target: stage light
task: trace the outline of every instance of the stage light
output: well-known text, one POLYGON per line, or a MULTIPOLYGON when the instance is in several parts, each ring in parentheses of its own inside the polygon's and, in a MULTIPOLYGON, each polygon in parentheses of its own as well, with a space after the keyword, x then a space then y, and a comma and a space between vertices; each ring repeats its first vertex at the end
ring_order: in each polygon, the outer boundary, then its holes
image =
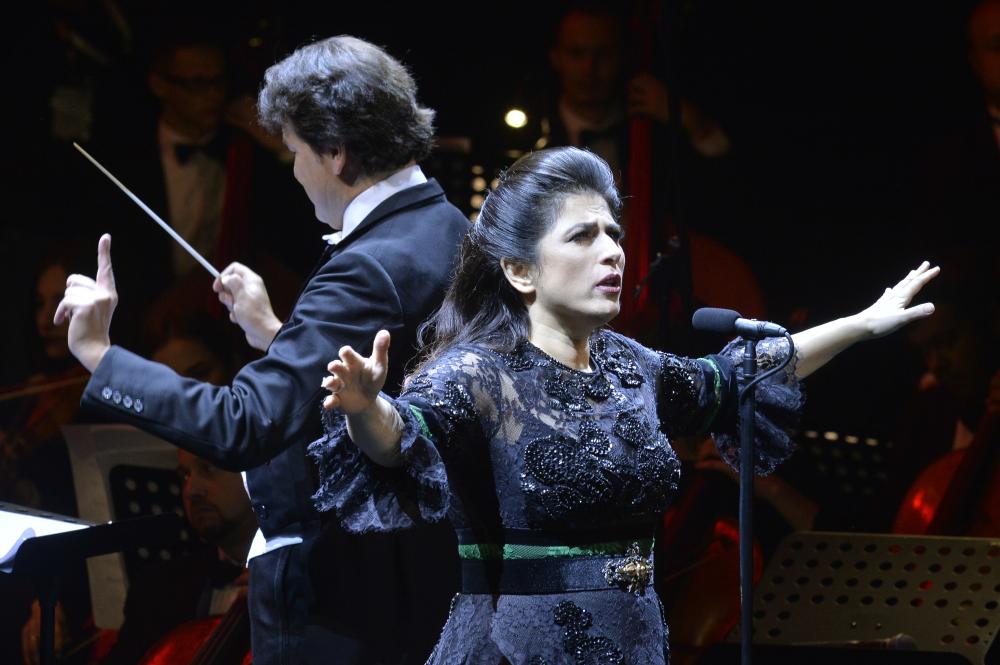
POLYGON ((512 108, 505 114, 504 119, 507 125, 513 128, 518 129, 523 128, 527 123, 527 116, 523 110, 516 108, 512 108))
POLYGON ((486 187, 486 181, 484 177, 478 176, 472 180, 471 185, 472 189, 477 192, 485 191, 486 187))

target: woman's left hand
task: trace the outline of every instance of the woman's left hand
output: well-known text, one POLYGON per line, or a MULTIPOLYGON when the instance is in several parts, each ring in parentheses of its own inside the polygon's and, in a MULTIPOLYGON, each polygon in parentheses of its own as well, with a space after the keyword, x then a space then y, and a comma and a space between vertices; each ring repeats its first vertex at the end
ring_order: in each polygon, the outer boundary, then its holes
POLYGON ((868 338, 875 338, 887 335, 914 321, 931 315, 935 310, 933 304, 925 303, 911 307, 907 307, 918 292, 931 280, 939 274, 940 268, 936 266, 931 268, 929 262, 925 261, 892 288, 887 288, 882 296, 872 305, 856 315, 868 338))
POLYGON ((322 406, 327 410, 338 408, 344 413, 350 415, 372 410, 376 403, 386 380, 388 369, 388 351, 390 343, 390 332, 381 329, 375 336, 371 355, 366 359, 349 346, 342 347, 339 352, 339 358, 329 363, 327 368, 330 374, 322 380, 322 387, 332 393, 323 400, 322 406))

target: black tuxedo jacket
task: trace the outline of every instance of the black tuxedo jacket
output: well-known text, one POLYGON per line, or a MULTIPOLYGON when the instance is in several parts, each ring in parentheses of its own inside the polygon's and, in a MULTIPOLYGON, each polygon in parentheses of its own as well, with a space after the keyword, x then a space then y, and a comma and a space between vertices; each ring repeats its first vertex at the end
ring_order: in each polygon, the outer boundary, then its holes
POLYGON ((308 575, 313 595, 309 606, 315 625, 360 639, 372 662, 424 662, 447 613, 448 599, 459 584, 455 539, 445 524, 396 534, 346 535, 333 521, 323 525, 310 500, 316 485, 314 465, 306 456, 306 446, 321 435, 320 406, 326 366, 344 344, 368 355, 376 331, 385 328, 392 334, 387 392, 396 392, 406 363, 414 354, 417 327, 440 304, 469 222, 446 198, 440 186, 432 180, 395 194, 373 210, 353 233, 339 244, 326 249, 264 357, 243 367, 229 386, 216 386, 181 377, 168 368, 115 346, 108 351, 85 389, 81 404, 101 417, 135 425, 226 469, 245 469, 252 506, 265 536, 291 532, 304 535, 309 553, 306 568, 285 574, 308 575))
POLYGON ((434 180, 395 194, 372 211, 354 232, 340 244, 326 248, 317 267, 300 294, 292 312, 263 357, 245 366, 228 386, 216 386, 181 377, 168 368, 113 345, 95 371, 83 395, 82 405, 102 417, 132 424, 227 469, 247 470, 248 487, 261 530, 269 537, 316 520, 310 498, 315 486, 311 463, 306 460, 305 447, 321 435, 319 411, 326 366, 343 345, 350 345, 363 354, 369 353, 375 332, 384 328, 392 334, 387 392, 400 384, 405 363, 414 353, 416 328, 441 303, 468 220, 449 203, 434 180))

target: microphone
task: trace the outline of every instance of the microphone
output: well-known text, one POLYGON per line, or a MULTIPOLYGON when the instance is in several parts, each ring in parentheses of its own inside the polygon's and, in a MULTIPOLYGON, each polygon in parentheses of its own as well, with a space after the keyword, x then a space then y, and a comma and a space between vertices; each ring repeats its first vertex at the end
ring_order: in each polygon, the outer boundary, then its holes
POLYGON ((787 332, 786 328, 774 323, 742 318, 739 313, 733 310, 714 308, 700 308, 692 315, 692 324, 695 329, 705 331, 726 334, 736 334, 751 339, 760 339, 768 337, 783 337, 787 332))

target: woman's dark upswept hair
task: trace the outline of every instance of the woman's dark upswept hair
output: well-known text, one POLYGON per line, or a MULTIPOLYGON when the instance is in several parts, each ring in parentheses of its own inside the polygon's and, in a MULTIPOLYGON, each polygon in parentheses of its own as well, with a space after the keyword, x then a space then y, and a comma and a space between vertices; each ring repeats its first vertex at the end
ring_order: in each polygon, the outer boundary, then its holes
POLYGON ((418 370, 452 346, 471 343, 483 345, 504 352, 512 350, 520 342, 529 338, 530 329, 527 310, 521 295, 508 283, 501 266, 501 259, 537 267, 537 249, 540 238, 551 228, 566 198, 572 194, 593 193, 603 197, 615 219, 619 218, 621 205, 612 172, 604 160, 589 151, 569 147, 537 151, 519 159, 501 175, 497 188, 488 195, 475 222, 463 242, 455 275, 441 307, 419 330, 419 342, 425 349, 418 370))
POLYGON ((434 111, 417 103, 415 82, 405 67, 381 49, 363 40, 348 36, 336 36, 302 47, 266 71, 264 85, 258 97, 258 113, 261 124, 270 131, 281 131, 287 124, 318 155, 331 154, 343 145, 364 175, 376 175, 396 170, 412 160, 418 162, 429 154, 432 146, 434 111))

